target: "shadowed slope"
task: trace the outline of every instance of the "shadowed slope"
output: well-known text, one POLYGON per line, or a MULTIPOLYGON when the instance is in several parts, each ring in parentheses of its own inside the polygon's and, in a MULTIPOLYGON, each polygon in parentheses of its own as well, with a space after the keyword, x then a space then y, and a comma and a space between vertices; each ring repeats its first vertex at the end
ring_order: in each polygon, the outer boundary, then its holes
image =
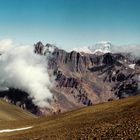
POLYGON ((35 118, 35 115, 32 114, 14 105, 7 103, 4 101, 0 100, 0 121, 4 121, 15 120, 21 120, 35 118))

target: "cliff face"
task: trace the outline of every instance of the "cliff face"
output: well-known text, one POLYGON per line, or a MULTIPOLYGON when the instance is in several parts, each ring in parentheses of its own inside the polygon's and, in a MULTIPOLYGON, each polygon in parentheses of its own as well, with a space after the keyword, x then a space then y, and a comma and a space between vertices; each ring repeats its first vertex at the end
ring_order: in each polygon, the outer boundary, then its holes
MULTIPOLYGON (((48 43, 45 47, 40 41, 35 46, 34 52, 41 55, 46 55, 48 52, 50 55, 48 63, 48 68, 51 76, 53 72, 55 79, 55 85, 52 90, 53 95, 54 99, 51 103, 52 109, 43 108, 39 108, 32 105, 32 102, 28 103, 28 99, 25 95, 24 98, 26 101, 22 99, 18 100, 21 104, 25 103, 24 107, 32 112, 39 114, 45 114, 58 113, 67 111, 75 109, 83 106, 87 106, 98 103, 118 99, 137 94, 138 89, 139 75, 140 69, 139 60, 136 60, 126 54, 116 54, 108 53, 92 54, 82 53, 74 51, 70 52, 66 52, 66 51, 58 48, 48 43), (27 104, 31 105, 34 109, 33 111, 27 104)), ((12 103, 12 100, 9 96, 8 98, 12 103)))
POLYGON ((55 100, 61 111, 65 111, 77 108, 83 106, 87 106, 101 102, 104 102, 116 99, 123 98, 128 96, 137 94, 138 88, 138 76, 136 73, 136 68, 140 66, 137 65, 138 61, 133 60, 129 55, 123 54, 114 54, 108 53, 97 55, 99 54, 92 54, 80 53, 75 51, 67 52, 56 47, 52 54, 52 58, 50 59, 48 64, 50 69, 54 71, 55 79, 57 84, 54 88, 56 100, 55 100))

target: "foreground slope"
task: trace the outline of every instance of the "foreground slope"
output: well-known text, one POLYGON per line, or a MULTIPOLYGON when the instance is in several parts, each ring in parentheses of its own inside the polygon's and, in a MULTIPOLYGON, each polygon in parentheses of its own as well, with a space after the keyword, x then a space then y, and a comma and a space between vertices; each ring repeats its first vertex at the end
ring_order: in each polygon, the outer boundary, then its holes
POLYGON ((5 102, 6 101, 0 100, 0 121, 16 120, 21 120, 35 118, 35 116, 28 112, 16 106, 5 102))
POLYGON ((63 140, 72 139, 113 139, 140 139, 140 96, 136 96, 132 97, 128 97, 128 98, 115 101, 113 101, 92 106, 83 108, 78 110, 54 116, 51 116, 37 119, 33 119, 29 121, 25 121, 23 122, 19 121, 8 123, 10 122, 1 122, 0 127, 1 130, 3 125, 6 128, 11 128, 10 125, 11 123, 12 128, 18 128, 32 126, 32 128, 24 131, 18 131, 7 133, 0 133, 0 139, 5 140, 18 140, 33 139, 40 140, 40 139, 44 140, 48 139, 53 140, 59 139, 63 140))

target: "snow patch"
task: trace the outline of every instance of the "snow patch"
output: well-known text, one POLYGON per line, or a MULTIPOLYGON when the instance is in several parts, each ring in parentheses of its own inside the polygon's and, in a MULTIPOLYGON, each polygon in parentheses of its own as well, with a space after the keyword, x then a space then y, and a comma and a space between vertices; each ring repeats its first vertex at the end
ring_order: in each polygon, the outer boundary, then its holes
POLYGON ((33 126, 29 126, 29 127, 20 128, 14 129, 6 129, 0 130, 0 133, 5 133, 9 132, 20 131, 29 129, 33 128, 33 126))
POLYGON ((129 68, 134 69, 135 69, 135 64, 131 64, 130 63, 129 68))

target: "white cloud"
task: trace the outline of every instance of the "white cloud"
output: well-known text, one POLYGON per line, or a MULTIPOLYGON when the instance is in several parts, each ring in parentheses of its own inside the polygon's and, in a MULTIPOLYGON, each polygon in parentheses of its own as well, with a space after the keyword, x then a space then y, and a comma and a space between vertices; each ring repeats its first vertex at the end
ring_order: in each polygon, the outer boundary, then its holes
POLYGON ((52 92, 51 94, 50 89, 52 85, 50 81, 50 78, 48 74, 47 67, 47 56, 41 56, 34 53, 34 46, 15 46, 17 47, 12 46, 12 42, 9 40, 5 40, 7 41, 0 41, 0 46, 4 48, 12 48, 10 49, 5 50, 5 51, 0 57, 0 86, 18 89, 22 90, 28 93, 29 93, 29 95, 33 100, 33 102, 37 105, 41 107, 49 106, 48 100, 53 98, 52 97, 52 92))

